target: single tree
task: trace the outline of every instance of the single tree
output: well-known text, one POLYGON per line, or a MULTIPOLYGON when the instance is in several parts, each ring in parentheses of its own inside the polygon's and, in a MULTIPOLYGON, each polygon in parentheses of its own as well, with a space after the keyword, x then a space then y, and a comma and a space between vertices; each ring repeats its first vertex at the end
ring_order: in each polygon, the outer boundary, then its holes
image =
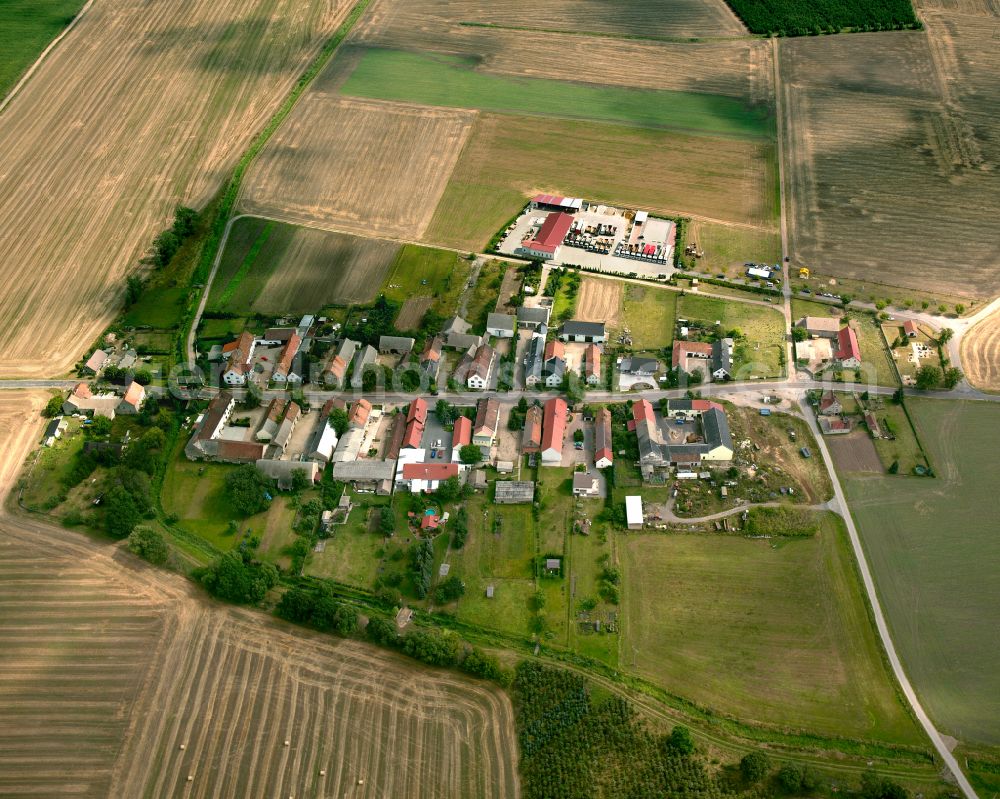
POLYGON ((932 365, 926 365, 919 368, 916 374, 916 386, 918 389, 925 390, 936 388, 941 384, 943 377, 941 369, 932 365))
POLYGON ((339 438, 345 434, 348 428, 349 424, 347 411, 344 408, 336 407, 331 412, 329 416, 330 423, 339 438))
POLYGON ((162 534, 153 528, 145 527, 136 527, 128 537, 128 547, 133 553, 155 565, 164 564, 169 554, 169 548, 162 534))
POLYGON ((227 497, 233 511, 242 516, 250 516, 263 511, 269 507, 273 487, 270 480, 258 469, 254 465, 245 464, 230 472, 226 477, 225 484, 227 497))
POLYGON ((47 418, 52 418, 62 414, 63 399, 61 395, 51 397, 42 412, 42 415, 47 418))
POLYGON ((481 449, 478 445, 472 444, 466 444, 461 447, 459 452, 461 462, 468 465, 477 464, 483 460, 483 454, 481 449))
POLYGON ((755 751, 749 753, 742 758, 740 762, 740 772, 746 782, 752 784, 757 783, 765 777, 770 769, 770 761, 763 753, 755 751))

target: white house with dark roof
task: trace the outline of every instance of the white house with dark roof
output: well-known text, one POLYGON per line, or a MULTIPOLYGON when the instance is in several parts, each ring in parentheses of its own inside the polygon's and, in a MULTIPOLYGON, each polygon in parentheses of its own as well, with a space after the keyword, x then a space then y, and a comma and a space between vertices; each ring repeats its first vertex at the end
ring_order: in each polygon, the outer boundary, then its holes
POLYGON ((490 313, 487 318, 486 329, 486 334, 499 338, 513 338, 516 326, 516 321, 514 315, 499 313, 490 313))
POLYGON ((601 322, 593 322, 574 320, 569 320, 562 325, 559 332, 559 337, 562 341, 571 342, 604 343, 606 339, 605 323, 601 322))

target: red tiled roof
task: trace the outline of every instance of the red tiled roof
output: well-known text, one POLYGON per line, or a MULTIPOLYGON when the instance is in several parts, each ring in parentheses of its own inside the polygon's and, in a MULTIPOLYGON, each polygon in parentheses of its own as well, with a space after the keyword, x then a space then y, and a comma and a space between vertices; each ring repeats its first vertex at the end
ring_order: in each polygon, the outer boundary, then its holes
POLYGON ((426 422, 428 407, 427 401, 421 398, 416 398, 410 404, 406 418, 408 423, 415 420, 422 425, 426 422))
POLYGON ((406 424, 405 431, 401 445, 402 447, 415 449, 419 447, 425 425, 415 419, 406 424))
POLYGON ((354 402, 351 406, 349 414, 349 421, 352 425, 359 426, 364 426, 368 419, 372 406, 368 400, 361 398, 354 402))
POLYGON ((613 459, 612 453, 611 414, 607 408, 601 408, 597 413, 595 417, 595 461, 605 458, 609 460, 613 459))
POLYGON ((693 399, 691 402, 691 410, 703 412, 713 409, 722 411, 725 409, 718 403, 704 399, 693 399))
POLYGON ((524 430, 522 437, 522 447, 525 452, 533 452, 538 450, 541 444, 542 436, 543 412, 541 406, 533 405, 526 411, 524 430))
POLYGON ((406 463, 403 467, 403 478, 409 480, 415 479, 434 480, 444 480, 458 475, 458 463, 406 463))
POLYGON ((697 355, 707 357, 712 356, 712 345, 707 343, 678 340, 674 342, 672 350, 672 366, 676 367, 680 365, 681 358, 686 358, 692 355, 697 355))
POLYGON ((573 216, 562 212, 555 212, 549 214, 539 230, 535 238, 526 240, 523 245, 528 248, 543 251, 554 252, 557 247, 561 245, 573 221, 573 216))
POLYGON ((129 386, 123 397, 123 402, 138 408, 145 396, 145 388, 135 380, 129 386))
POLYGON ((89 398, 93 395, 88 384, 84 382, 80 382, 73 388, 73 395, 80 398, 89 398))
POLYGON ((846 326, 839 331, 838 336, 839 349, 835 357, 839 360, 846 360, 849 358, 854 358, 860 361, 861 357, 860 349, 856 333, 850 326, 846 326))
POLYGON ((561 358, 565 359, 565 348, 563 342, 556 340, 551 340, 546 343, 543 356, 544 360, 548 360, 555 357, 561 358))
POLYGON ((265 448, 263 444, 254 442, 221 440, 218 442, 217 459, 229 461, 252 462, 262 458, 265 448))
POLYGON ((600 367, 601 352, 596 344, 591 343, 585 350, 585 372, 586 376, 599 375, 600 367))
POLYGON ((326 401, 321 411, 322 416, 327 417, 330 415, 333 409, 337 408, 346 409, 346 404, 343 399, 338 397, 339 398, 332 398, 326 401))
POLYGON ((633 402, 632 411, 634 422, 645 420, 653 421, 655 417, 652 406, 647 399, 641 399, 633 402))
POLYGON ((474 429, 480 434, 488 431, 491 435, 495 433, 498 424, 499 402, 493 398, 484 398, 479 401, 477 411, 474 429))
POLYGON ((275 373, 287 375, 291 367, 292 362, 300 347, 302 339, 297 333, 293 333, 283 347, 279 359, 277 366, 275 368, 275 373))
POLYGON ((453 430, 452 445, 453 448, 463 446, 471 443, 472 427, 472 421, 467 417, 461 416, 455 421, 453 430))
POLYGON ((250 366, 249 362, 255 337, 250 333, 245 330, 235 341, 228 344, 222 350, 229 353, 228 370, 242 374, 249 370, 250 366))
POLYGON ((903 326, 904 332, 908 335, 917 335, 918 330, 914 321, 910 320, 905 320, 903 326))
POLYGON ((556 397, 545 402, 543 418, 543 429, 541 447, 543 451, 551 449, 561 449, 565 433, 567 405, 563 398, 556 397))

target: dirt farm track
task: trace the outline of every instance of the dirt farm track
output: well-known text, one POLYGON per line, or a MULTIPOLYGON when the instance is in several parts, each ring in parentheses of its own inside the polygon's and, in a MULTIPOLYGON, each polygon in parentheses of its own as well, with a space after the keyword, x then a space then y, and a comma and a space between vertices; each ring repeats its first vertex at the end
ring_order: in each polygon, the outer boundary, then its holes
POLYGON ((6 332, 0 351, 0 376, 52 375, 68 370, 119 307, 125 275, 134 270, 158 231, 167 226, 177 201, 200 207, 216 192, 250 138, 289 90, 302 69, 347 12, 349 0, 194 0, 184 3, 97 0, 0 116, 0 219, 0 276, 5 286, 0 302, 0 319, 6 332))
MULTIPOLYGON (((433 671, 366 645, 293 630, 258 614, 208 603, 190 583, 175 575, 145 566, 124 551, 37 520, 3 515, 0 526, 0 795, 241 797, 250 796, 454 797, 458 796, 518 797, 512 707, 502 691, 453 673, 433 671)), ((0 467, 0 492, 5 494, 39 429, 34 420, 46 396, 5 393, 0 400, 0 432, 9 444, 0 467)))

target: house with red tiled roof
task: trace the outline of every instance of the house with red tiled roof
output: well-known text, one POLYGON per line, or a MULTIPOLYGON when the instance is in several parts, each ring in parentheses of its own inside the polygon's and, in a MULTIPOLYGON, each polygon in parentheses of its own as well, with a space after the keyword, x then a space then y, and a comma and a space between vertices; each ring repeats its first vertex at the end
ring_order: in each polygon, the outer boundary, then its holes
POLYGON ((597 344, 592 343, 587 346, 584 355, 582 375, 588 385, 596 385, 600 383, 601 361, 601 351, 597 344))
POLYGON ((417 397, 410 404, 406 417, 404 433, 400 449, 419 449, 424 432, 428 409, 426 400, 417 397))
POLYGON ((500 406, 498 401, 493 398, 480 399, 477 405, 476 419, 473 425, 473 443, 482 446, 492 446, 499 427, 499 416, 500 406))
POLYGON ((542 437, 540 449, 542 465, 561 466, 562 458, 562 450, 566 427, 566 420, 568 409, 566 402, 560 396, 549 400, 544 404, 542 437))
POLYGON ((861 353, 857 335, 853 328, 849 326, 845 326, 839 332, 837 338, 838 348, 834 355, 834 359, 841 368, 849 369, 859 367, 861 363, 861 353))
POLYGON ((613 464, 611 420, 611 414, 609 408, 600 408, 595 415, 594 430, 595 465, 598 469, 607 468, 613 464))
POLYGON ((543 415, 543 410, 541 406, 537 405, 532 405, 526 412, 523 432, 522 437, 522 451, 525 453, 536 453, 540 451, 542 439, 543 415))
POLYGON ((413 493, 430 492, 437 490, 441 482, 459 474, 459 463, 403 463, 396 481, 397 488, 405 489, 413 493))
POLYGON ((223 346, 223 354, 228 356, 226 369, 223 374, 223 380, 228 385, 245 385, 248 375, 251 371, 253 354, 256 344, 254 337, 250 332, 244 331, 237 339, 223 346))
POLYGON ((348 415, 348 420, 350 427, 359 429, 365 427, 372 409, 371 403, 364 398, 360 398, 351 405, 348 415))
POLYGON ((916 323, 912 320, 906 320, 903 324, 903 330, 905 335, 909 338, 913 338, 917 336, 919 332, 916 323))
POLYGON ((130 385, 129 385, 116 410, 117 413, 128 415, 138 413, 146 396, 145 388, 134 379, 130 385))
POLYGON ((301 377, 293 369, 293 362, 300 349, 302 342, 301 336, 296 332, 290 336, 280 351, 279 358, 271 377, 277 383, 294 383, 301 382, 301 377))

